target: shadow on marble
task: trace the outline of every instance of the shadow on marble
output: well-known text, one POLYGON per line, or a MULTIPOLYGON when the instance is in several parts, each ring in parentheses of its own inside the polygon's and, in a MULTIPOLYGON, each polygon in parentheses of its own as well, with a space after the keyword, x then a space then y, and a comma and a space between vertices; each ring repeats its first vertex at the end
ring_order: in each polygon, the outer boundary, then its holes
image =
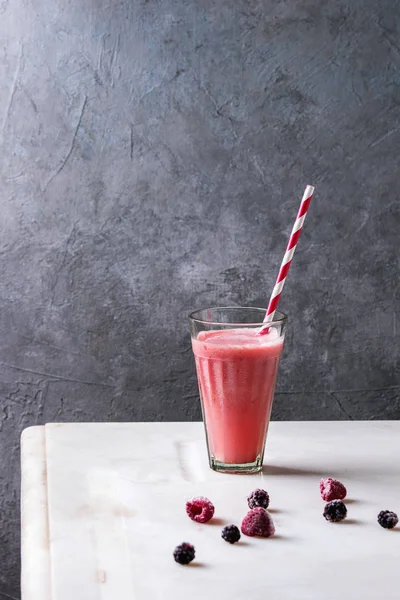
POLYGON ((343 525, 359 525, 364 523, 364 522, 358 519, 351 518, 347 519, 347 518, 339 522, 334 524, 343 525))
POLYGON ((222 527, 229 524, 227 520, 217 517, 218 518, 213 518, 206 524, 210 525, 222 527))
POLYGON ((263 475, 270 476, 310 476, 317 477, 321 478, 326 476, 326 470, 321 469, 321 470, 304 469, 300 468, 279 466, 269 465, 263 465, 262 472, 263 475))

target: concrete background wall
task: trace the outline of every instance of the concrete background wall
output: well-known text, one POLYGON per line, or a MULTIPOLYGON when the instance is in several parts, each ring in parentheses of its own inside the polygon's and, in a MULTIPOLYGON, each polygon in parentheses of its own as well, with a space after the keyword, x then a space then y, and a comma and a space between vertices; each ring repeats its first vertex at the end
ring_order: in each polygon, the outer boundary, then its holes
POLYGON ((0 176, 1 180, 0 291, 0 545, 0 598, 18 597, 18 552, 19 434, 25 426, 57 420, 198 420, 200 413, 186 320, 188 310, 210 304, 266 305, 305 183, 313 183, 318 188, 281 304, 291 318, 274 411, 275 419, 400 418, 398 330, 399 326, 399 228, 400 6, 396 1, 159 0, 0 0, 0 176))

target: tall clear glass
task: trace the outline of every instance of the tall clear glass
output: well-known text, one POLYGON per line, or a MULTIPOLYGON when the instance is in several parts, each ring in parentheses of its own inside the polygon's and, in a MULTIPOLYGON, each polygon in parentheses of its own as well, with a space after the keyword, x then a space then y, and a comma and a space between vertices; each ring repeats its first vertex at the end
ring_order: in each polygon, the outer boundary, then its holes
POLYGON ((257 335, 263 321, 266 309, 250 307, 216 307, 195 311, 189 315, 193 351, 195 358, 197 375, 208 449, 210 467, 216 471, 240 473, 256 473, 262 469, 266 437, 270 418, 280 357, 282 353, 287 316, 276 311, 274 321, 270 323, 268 333, 264 335, 257 335))

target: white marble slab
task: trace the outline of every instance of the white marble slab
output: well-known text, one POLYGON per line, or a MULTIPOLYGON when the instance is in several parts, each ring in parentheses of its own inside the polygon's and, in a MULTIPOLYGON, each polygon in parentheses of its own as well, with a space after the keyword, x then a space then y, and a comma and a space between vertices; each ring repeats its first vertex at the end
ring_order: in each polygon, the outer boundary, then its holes
POLYGON ((45 427, 32 427, 24 431, 21 441, 21 559, 22 566, 21 579, 21 592, 23 598, 35 600, 51 600, 50 577, 50 544, 48 522, 47 482, 47 473, 45 439, 45 427))
POLYGON ((333 422, 295 423, 271 423, 264 473, 256 476, 221 475, 210 471, 207 465, 202 425, 197 423, 111 424, 56 424, 24 431, 22 444, 23 600, 84 600, 201 599, 213 597, 223 600, 270 598, 274 600, 389 600, 399 597, 395 575, 400 558, 400 530, 387 531, 377 525, 376 516, 380 509, 400 510, 400 422, 333 422), (219 538, 222 524, 239 523, 247 510, 245 497, 257 486, 269 490, 277 535, 269 540, 245 538, 239 545, 231 546, 219 538), (323 502, 319 497, 318 483, 322 476, 338 477, 348 486, 348 519, 340 524, 329 524, 322 518, 323 502), (206 494, 216 505, 215 524, 201 525, 189 521, 184 509, 186 498, 206 494), (172 560, 173 547, 183 541, 189 541, 196 546, 196 560, 190 567, 181 567, 172 560))

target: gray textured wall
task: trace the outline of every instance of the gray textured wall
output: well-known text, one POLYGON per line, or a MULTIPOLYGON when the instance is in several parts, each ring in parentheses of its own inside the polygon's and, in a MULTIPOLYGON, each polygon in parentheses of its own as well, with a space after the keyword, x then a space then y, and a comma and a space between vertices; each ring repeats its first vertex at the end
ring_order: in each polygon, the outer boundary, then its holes
POLYGON ((0 599, 18 596, 18 537, 19 435, 24 426, 54 420, 86 420, 197 419, 200 415, 186 320, 188 310, 210 303, 266 305, 304 185, 312 182, 318 190, 281 304, 291 317, 274 414, 281 419, 399 418, 400 414, 398 330, 400 317, 398 284, 400 95, 400 5, 393 0, 280 1, 272 0, 0 0, 0 143, 1 149, 0 334, 0 524, 0 599))

